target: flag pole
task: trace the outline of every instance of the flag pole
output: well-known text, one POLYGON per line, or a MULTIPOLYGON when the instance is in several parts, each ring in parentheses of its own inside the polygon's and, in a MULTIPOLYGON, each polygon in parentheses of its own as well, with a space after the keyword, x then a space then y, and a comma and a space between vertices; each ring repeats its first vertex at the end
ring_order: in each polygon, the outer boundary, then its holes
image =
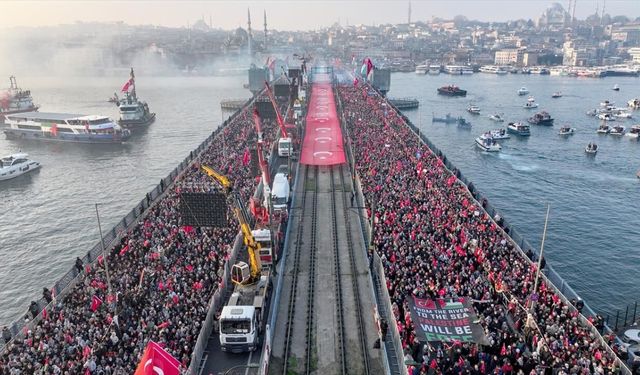
MULTIPOLYGON (((532 296, 536 294, 540 276, 542 259, 543 259, 544 244, 546 237, 547 227, 550 209, 550 204, 547 204, 547 209, 544 227, 542 240, 541 245, 539 259, 538 257, 537 269, 532 296)), ((532 299, 532 301, 529 313, 530 317, 532 315, 534 310, 537 299, 532 299)))
MULTIPOLYGON (((98 203, 95 203, 95 207, 96 213, 99 232, 103 260, 105 267, 107 281, 108 291, 108 295, 112 295, 112 289, 110 276, 108 262, 108 257, 105 253, 105 248, 103 236, 102 232, 100 219, 98 207, 98 203)), ((114 310, 117 316, 117 299, 116 302, 116 307, 114 310)))

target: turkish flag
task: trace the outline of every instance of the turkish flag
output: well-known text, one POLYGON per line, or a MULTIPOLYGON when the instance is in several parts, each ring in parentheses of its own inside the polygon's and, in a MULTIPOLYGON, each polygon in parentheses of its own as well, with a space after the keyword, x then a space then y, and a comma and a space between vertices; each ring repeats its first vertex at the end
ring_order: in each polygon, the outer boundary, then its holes
POLYGON ((91 305, 90 307, 93 312, 95 312, 101 305, 103 301, 98 297, 95 295, 93 295, 91 305))
POLYGON ((133 79, 129 79, 123 86, 121 90, 121 92, 127 92, 129 88, 133 83, 133 79))
POLYGON ((149 341, 134 375, 154 375, 158 374, 169 375, 179 375, 180 362, 168 353, 158 344, 152 341, 149 341))

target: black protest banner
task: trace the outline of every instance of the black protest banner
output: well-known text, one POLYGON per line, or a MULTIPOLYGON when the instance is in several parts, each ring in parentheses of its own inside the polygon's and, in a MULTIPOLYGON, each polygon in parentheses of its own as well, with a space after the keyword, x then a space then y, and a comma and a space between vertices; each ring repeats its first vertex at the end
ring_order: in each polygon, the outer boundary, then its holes
POLYGON ((421 341, 436 341, 451 342, 455 341, 468 342, 473 342, 482 344, 486 342, 483 329, 478 323, 474 323, 477 318, 474 310, 469 300, 465 298, 461 298, 453 300, 436 299, 438 300, 423 299, 412 297, 409 302, 413 323, 416 335, 421 341))

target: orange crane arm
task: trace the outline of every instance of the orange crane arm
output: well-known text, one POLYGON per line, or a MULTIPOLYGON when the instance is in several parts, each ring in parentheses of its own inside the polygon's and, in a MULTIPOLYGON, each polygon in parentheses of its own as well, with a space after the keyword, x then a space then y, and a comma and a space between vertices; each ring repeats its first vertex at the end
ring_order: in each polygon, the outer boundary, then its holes
POLYGON ((278 125, 281 131, 281 137, 286 138, 288 138, 284 122, 279 109, 274 95, 267 81, 265 81, 265 88, 268 96, 274 108, 278 125))

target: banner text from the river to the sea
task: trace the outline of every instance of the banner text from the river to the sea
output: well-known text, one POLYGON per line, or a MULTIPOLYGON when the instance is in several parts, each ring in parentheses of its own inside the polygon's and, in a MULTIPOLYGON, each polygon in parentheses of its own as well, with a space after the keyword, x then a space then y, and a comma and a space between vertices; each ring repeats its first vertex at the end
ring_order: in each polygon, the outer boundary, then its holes
POLYGON ((476 321, 476 314, 469 300, 465 298, 461 298, 455 301, 448 301, 441 299, 436 300, 424 299, 414 297, 409 299, 410 309, 417 337, 422 341, 443 341, 447 342, 456 341, 483 343, 485 340, 483 329, 476 321))

